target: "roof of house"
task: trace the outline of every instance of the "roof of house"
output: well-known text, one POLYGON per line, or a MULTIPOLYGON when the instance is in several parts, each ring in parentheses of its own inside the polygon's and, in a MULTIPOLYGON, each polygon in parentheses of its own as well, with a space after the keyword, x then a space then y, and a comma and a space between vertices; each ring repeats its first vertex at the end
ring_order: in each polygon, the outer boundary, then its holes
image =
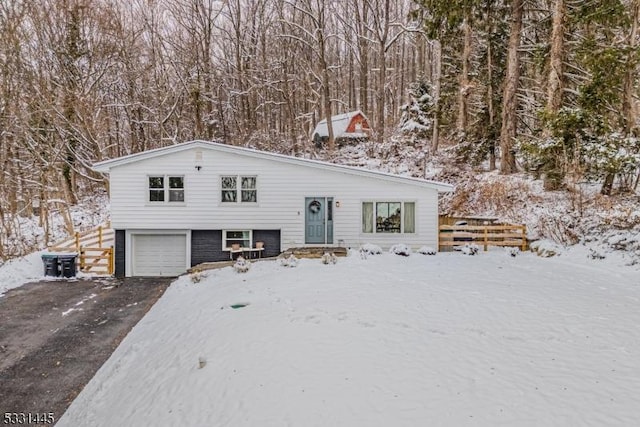
POLYGON ((194 148, 201 148, 255 158, 333 171, 348 174, 391 181, 436 189, 440 192, 450 192, 454 190, 452 185, 440 182, 398 175, 348 166, 340 165, 328 162, 302 158, 219 143, 200 140, 196 140, 141 152, 95 163, 92 167, 96 172, 109 173, 112 168, 137 162, 156 157, 175 153, 194 148))
MULTIPOLYGON (((363 132, 358 132, 346 133, 347 128, 353 117, 357 116, 359 114, 363 116, 368 122, 368 118, 359 110, 332 116, 331 120, 333 127, 334 138, 347 137, 366 137, 367 135, 363 132)), ((325 118, 318 123, 313 132, 312 135, 318 134, 319 137, 328 137, 327 119, 325 118)))

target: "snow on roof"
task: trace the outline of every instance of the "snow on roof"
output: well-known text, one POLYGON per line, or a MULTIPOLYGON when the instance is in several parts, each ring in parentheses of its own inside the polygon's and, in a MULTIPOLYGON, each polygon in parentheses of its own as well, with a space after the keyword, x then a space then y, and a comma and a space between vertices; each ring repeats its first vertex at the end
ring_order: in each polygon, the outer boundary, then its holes
MULTIPOLYGON (((333 127, 334 138, 345 137, 347 136, 352 137, 366 137, 367 135, 361 132, 345 134, 348 126, 351 121, 351 119, 359 114, 363 116, 368 122, 368 118, 359 110, 354 111, 332 116, 331 120, 333 127)), ((314 130, 312 136, 317 134, 321 137, 328 137, 328 132, 327 121, 326 118, 319 122, 314 130)))
POLYGON ((323 161, 302 158, 219 143, 200 140, 195 140, 169 146, 141 152, 96 163, 91 167, 94 171, 105 173, 109 173, 112 168, 140 161, 158 156, 179 152, 193 148, 202 148, 239 155, 293 164, 361 176, 437 189, 438 192, 453 192, 454 186, 441 182, 404 176, 383 172, 336 164, 323 161))

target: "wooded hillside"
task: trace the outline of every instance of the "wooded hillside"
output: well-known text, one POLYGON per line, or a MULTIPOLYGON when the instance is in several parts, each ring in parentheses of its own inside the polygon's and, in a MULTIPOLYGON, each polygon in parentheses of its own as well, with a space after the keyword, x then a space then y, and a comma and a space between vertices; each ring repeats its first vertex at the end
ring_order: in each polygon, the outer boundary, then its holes
MULTIPOLYGON (((404 133, 407 144, 418 139, 427 142, 431 156, 442 146, 456 146, 461 163, 487 163, 507 174, 524 168, 543 178, 549 190, 574 185, 588 179, 602 180, 602 192, 637 188, 640 145, 638 138, 638 28, 640 0, 226 0, 0 0, 0 218, 3 238, 14 232, 12 218, 42 209, 45 228, 47 208, 63 208, 106 184, 87 167, 95 161, 193 139, 216 140, 293 154, 313 155, 309 133, 318 121, 330 115, 360 109, 370 118, 378 142, 404 133)), ((331 127, 329 145, 318 156, 332 155, 331 127)))

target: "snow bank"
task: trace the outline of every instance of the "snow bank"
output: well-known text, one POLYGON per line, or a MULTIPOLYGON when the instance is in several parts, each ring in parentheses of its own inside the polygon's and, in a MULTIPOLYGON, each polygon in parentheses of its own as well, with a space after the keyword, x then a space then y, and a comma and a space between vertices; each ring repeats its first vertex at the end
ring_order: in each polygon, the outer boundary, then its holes
POLYGON ((43 252, 39 251, 23 257, 10 260, 0 267, 0 297, 9 290, 20 286, 26 283, 43 279, 44 274, 41 256, 43 252))
POLYGON ((637 338, 640 294, 637 272, 572 254, 543 259, 530 252, 509 258, 502 249, 467 257, 456 252, 430 257, 419 256, 401 257, 386 253, 366 259, 351 255, 329 269, 316 260, 300 260, 298 268, 290 269, 268 261, 255 263, 249 273, 238 275, 230 268, 212 271, 197 284, 185 276, 174 282, 158 302, 126 338, 66 412, 57 426, 173 425, 188 426, 392 426, 447 425, 456 426, 635 425, 640 416, 637 398, 640 393, 640 342, 637 338), (573 256, 583 260, 582 265, 572 261, 573 256))

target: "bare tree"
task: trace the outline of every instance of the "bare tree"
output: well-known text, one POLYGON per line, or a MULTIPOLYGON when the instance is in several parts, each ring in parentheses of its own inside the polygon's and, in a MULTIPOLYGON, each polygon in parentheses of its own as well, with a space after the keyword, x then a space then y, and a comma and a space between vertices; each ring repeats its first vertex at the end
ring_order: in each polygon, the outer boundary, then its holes
POLYGON ((520 68, 519 52, 523 13, 523 0, 511 0, 510 34, 508 44, 505 83, 503 94, 502 117, 502 124, 500 140, 501 158, 501 164, 500 168, 502 173, 509 174, 516 171, 515 154, 513 150, 514 141, 517 133, 517 92, 519 84, 520 68))
POLYGON ((329 3, 325 0, 302 0, 300 1, 286 1, 287 5, 294 11, 302 15, 302 21, 288 20, 287 24, 294 30, 296 34, 282 34, 281 37, 290 38, 294 38, 313 53, 318 65, 316 71, 320 76, 322 95, 322 110, 327 122, 328 136, 328 144, 327 148, 330 153, 334 151, 335 145, 334 131, 332 121, 332 107, 330 86, 329 67, 327 48, 328 40, 335 35, 327 33, 327 16, 329 3))
POLYGON ((626 70, 623 85, 623 105, 624 127, 627 134, 634 128, 638 127, 637 93, 634 87, 638 73, 637 63, 638 59, 636 50, 638 41, 638 29, 640 18, 640 0, 630 0, 630 10, 631 26, 628 45, 630 52, 627 59, 626 70))

